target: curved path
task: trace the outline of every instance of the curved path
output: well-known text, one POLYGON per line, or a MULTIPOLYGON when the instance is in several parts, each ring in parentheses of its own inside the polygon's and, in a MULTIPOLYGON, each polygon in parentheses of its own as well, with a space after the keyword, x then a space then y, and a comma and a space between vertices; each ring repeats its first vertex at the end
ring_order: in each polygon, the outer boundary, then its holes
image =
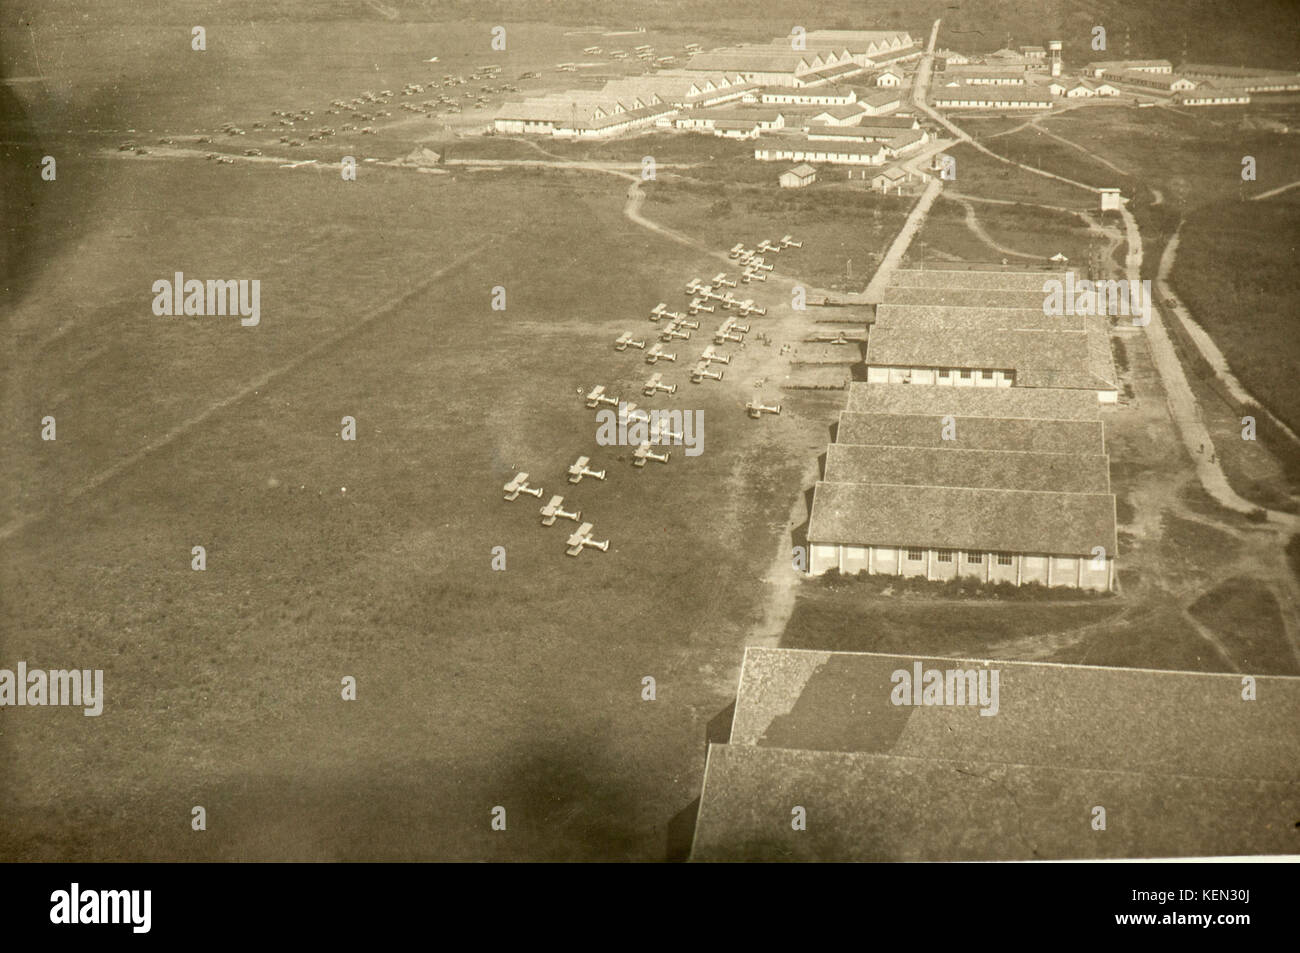
MULTIPOLYGON (((1194 463, 1199 481, 1207 492, 1224 507, 1246 515, 1261 509, 1235 492, 1212 451, 1213 444, 1181 362, 1165 327, 1160 308, 1153 307, 1145 330, 1152 358, 1165 389, 1167 402, 1178 432, 1194 463)), ((1131 280, 1140 280, 1143 255, 1140 229, 1125 200, 1121 199, 1121 211, 1128 245, 1125 268, 1126 277, 1131 280)), ((917 103, 921 109, 964 141, 999 160, 1037 174, 1047 176, 1095 193, 1098 188, 1046 172, 1000 156, 976 142, 965 132, 927 106, 917 103)), ((1269 523, 1291 532, 1300 530, 1300 516, 1273 510, 1264 510, 1269 523)), ((1074 143, 1068 144, 1097 159, 1087 148, 1074 143)))
MULTIPOLYGON (((1160 307, 1153 307, 1145 330, 1152 358, 1164 386, 1168 405, 1178 431, 1194 463, 1199 480, 1207 492, 1222 506, 1240 513, 1251 513, 1261 508, 1236 494, 1212 452, 1213 442, 1174 346, 1164 325, 1160 307)), ((1128 252, 1126 260, 1126 278, 1140 280, 1143 256, 1141 238, 1137 222, 1124 201, 1120 209, 1128 236, 1128 252)), ((1292 531, 1300 529, 1300 516, 1267 509, 1268 522, 1292 531)))

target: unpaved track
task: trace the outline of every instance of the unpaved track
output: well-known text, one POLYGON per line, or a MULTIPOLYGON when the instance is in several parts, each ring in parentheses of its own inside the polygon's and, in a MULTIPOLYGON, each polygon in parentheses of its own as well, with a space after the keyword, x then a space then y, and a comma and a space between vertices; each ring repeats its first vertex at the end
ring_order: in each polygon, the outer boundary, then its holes
POLYGON ((1130 177, 1131 173, 1115 165, 1103 157, 1097 155, 1086 147, 1079 144, 1045 128, 1039 124, 1039 120, 1044 117, 1037 117, 1032 124, 1033 128, 1045 135, 1088 156, 1095 161, 1109 168, 1121 176, 1130 177))
POLYGON ((1295 181, 1252 197, 1251 200, 1256 201, 1271 197, 1300 186, 1300 181, 1295 181))
MULTIPOLYGON (((1171 415, 1196 468, 1197 475, 1203 487, 1222 506, 1240 513, 1249 513, 1259 508, 1234 491, 1213 454, 1213 441, 1201 415, 1200 408, 1164 324, 1160 307, 1152 307, 1150 311, 1150 320, 1145 330, 1152 357, 1164 386, 1171 415)), ((1125 223, 1128 239, 1128 252, 1126 262, 1126 277, 1132 280, 1140 279, 1143 254, 1140 234, 1136 220, 1125 202, 1120 210, 1125 223)), ((1268 521, 1290 531, 1300 530, 1300 518, 1292 514, 1269 510, 1268 521)))
POLYGON ((932 205, 942 189, 942 182, 936 177, 931 177, 928 182, 922 196, 913 208, 868 285, 861 295, 861 299, 866 302, 878 302, 894 272, 900 264, 915 235, 921 227, 932 205))
MULTIPOLYGON (((1202 418, 1200 408, 1163 322, 1160 308, 1153 307, 1145 330, 1153 361, 1164 385, 1169 408, 1179 434, 1195 465, 1198 478, 1207 492, 1225 508, 1244 514, 1260 509, 1240 496, 1233 490, 1213 452, 1213 442, 1202 418)), ((1140 229, 1125 200, 1120 209, 1124 221, 1128 248, 1125 271, 1130 280, 1140 280, 1143 256, 1140 229)), ((1036 169, 1000 156, 977 143, 967 134, 927 106, 917 105, 960 138, 993 157, 1026 170, 1060 180, 1095 193, 1100 191, 1095 187, 1036 169)), ((1300 516, 1266 509, 1268 522, 1291 533, 1300 530, 1300 516)), ((1087 148, 1070 143, 1086 154, 1093 155, 1087 148)))
POLYGON ((963 199, 953 198, 964 208, 966 225, 973 234, 991 248, 1000 254, 1040 261, 1046 257, 1040 254, 1025 253, 999 244, 983 227, 978 220, 973 204, 963 199))

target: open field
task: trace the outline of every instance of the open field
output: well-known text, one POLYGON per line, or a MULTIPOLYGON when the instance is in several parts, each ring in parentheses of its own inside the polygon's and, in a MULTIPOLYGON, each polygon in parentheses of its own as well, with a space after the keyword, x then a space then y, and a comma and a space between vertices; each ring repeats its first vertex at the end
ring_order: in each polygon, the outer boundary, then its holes
MULTIPOLYGON (((998 154, 1031 167, 1040 169, 1095 187, 1119 187, 1127 194, 1133 192, 1132 183, 1112 169, 1043 132, 1035 124, 1000 135, 989 144, 998 154)), ((1040 125, 1044 128, 1051 128, 1048 124, 1049 118, 1064 126, 1074 112, 1059 117, 1043 116, 1040 125)), ((1124 107, 1089 107, 1110 111, 1124 107)), ((1087 195, 1082 190, 1074 189, 1076 195, 1087 195)), ((979 135, 974 128, 966 128, 973 135, 979 135)))
POLYGON ((369 171, 353 184, 309 170, 113 156, 69 161, 59 183, 94 179, 102 202, 88 219, 68 188, 41 211, 49 258, 24 270, 13 340, 25 360, 8 382, 4 565, 4 657, 104 667, 109 703, 102 719, 5 717, 4 856, 125 858, 658 858, 666 855, 668 822, 697 792, 705 723, 727 703, 745 634, 760 621, 763 579, 801 472, 826 424, 791 412, 760 426, 743 415, 745 355, 736 358, 739 390, 686 387, 668 402, 705 412, 705 453, 641 473, 624 450, 594 447, 594 421, 577 394, 598 381, 625 392, 649 373, 637 354, 609 349, 619 331, 650 329, 643 312, 709 262, 626 221, 622 181, 596 174, 369 171), (241 329, 236 318, 154 318, 149 285, 179 268, 194 277, 250 275, 263 281, 261 326, 241 329), (610 552, 564 557, 561 527, 541 528, 531 498, 503 504, 499 486, 519 468, 576 503, 614 542, 610 552), (563 484, 563 468, 581 452, 612 471, 608 483, 563 484), (486 811, 495 803, 513 805, 510 839, 490 839, 486 811), (58 418, 58 441, 42 444, 32 423, 48 412, 58 418), (190 804, 209 808, 209 836, 190 836, 190 804), (343 674, 359 679, 359 702, 349 707, 337 695, 343 674), (640 702, 640 678, 658 678, 659 701, 640 702), (207 572, 190 571, 190 546, 207 546, 207 572), (355 445, 337 436, 344 414, 359 421, 355 445), (508 570, 490 572, 490 549, 506 546, 508 570), (495 285, 509 289, 506 312, 488 309, 495 285), (117 246, 130 252, 113 258, 83 252, 117 246))
POLYGON ((1233 577, 1202 597, 1190 609, 1192 615, 1215 632, 1242 662, 1244 670, 1296 675, 1300 673, 1300 665, 1291 653, 1279 649, 1285 646, 1284 626, 1274 594, 1268 587, 1249 577, 1233 577))
MULTIPOLYGON (((793 277, 814 287, 840 291, 861 291, 915 200, 909 196, 882 195, 866 191, 814 186, 796 190, 779 190, 769 182, 764 188, 717 190, 706 185, 669 179, 647 188, 646 212, 655 220, 724 250, 739 241, 754 242, 763 237, 775 239, 786 233, 801 235, 816 232, 819 236, 815 244, 767 256, 780 280, 793 277)), ((779 172, 780 163, 761 163, 770 177, 779 172)))
POLYGON ((1296 268, 1296 235, 1300 233, 1300 195, 1288 193, 1244 207, 1234 199, 1206 205, 1192 212, 1184 227, 1172 279, 1179 294, 1222 351, 1241 382, 1294 429, 1300 429, 1300 396, 1295 385, 1294 369, 1300 365, 1300 343, 1295 332, 1300 283, 1296 268))
POLYGON ((1085 223, 1077 216, 1070 213, 1017 204, 998 204, 974 201, 971 205, 978 224, 997 246, 991 245, 968 227, 966 204, 945 194, 935 205, 920 232, 908 251, 908 261, 950 257, 974 261, 996 260, 1004 258, 1017 263, 1046 262, 1054 253, 1063 253, 1073 262, 1087 262, 1090 249, 1096 241, 1085 223), (1009 255, 1009 251, 1021 252, 1021 256, 1009 255))
MULTIPOLYGON (((1075 209, 1091 210, 1097 205, 1095 195, 1071 185, 1023 170, 982 153, 966 143, 959 143, 945 151, 956 160, 955 181, 957 188, 964 193, 982 197, 1075 209)), ((995 141, 1001 146, 1004 137, 995 141)))

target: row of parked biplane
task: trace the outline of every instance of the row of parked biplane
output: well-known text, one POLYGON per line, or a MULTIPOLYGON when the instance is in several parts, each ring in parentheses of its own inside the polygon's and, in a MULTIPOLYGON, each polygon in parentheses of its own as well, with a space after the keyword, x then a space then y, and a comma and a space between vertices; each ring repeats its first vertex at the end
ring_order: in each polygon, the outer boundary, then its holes
MULTIPOLYGON (((564 508, 564 496, 552 495, 547 503, 540 508, 542 526, 552 526, 560 519, 568 519, 580 525, 566 540, 566 553, 571 556, 579 556, 584 548, 595 548, 605 552, 609 547, 609 540, 597 541, 592 534, 594 524, 582 521, 580 510, 569 511, 564 508)), ((544 488, 530 486, 528 472, 520 472, 503 487, 505 501, 515 501, 522 493, 540 499, 544 496, 544 488)), ((605 481, 606 471, 589 468, 590 457, 580 456, 568 469, 568 483, 577 484, 585 477, 605 481)))
MULTIPOLYGON (((684 287, 689 299, 685 313, 670 310, 663 301, 650 310, 649 320, 659 325, 659 342, 652 344, 625 331, 613 342, 616 351, 643 350, 646 364, 676 363, 678 354, 665 349, 663 344, 691 340, 692 332, 700 330, 699 314, 734 310, 737 314, 726 316, 713 334, 713 343, 704 348, 689 375, 692 383, 723 379, 724 371, 714 365, 730 365, 731 357, 715 349, 728 343, 742 343, 751 328, 738 319, 752 315, 765 316, 766 310, 749 298, 739 299, 734 292, 740 282, 765 281, 773 268, 760 253, 776 253, 786 248, 803 246, 788 234, 775 242, 764 240, 751 250, 738 243, 728 254, 744 267, 735 280, 722 271, 706 283, 694 278, 684 287)), ((626 402, 607 393, 604 385, 598 385, 585 395, 586 407, 595 409, 607 404, 617 410, 620 428, 637 421, 650 427, 647 439, 641 441, 633 452, 633 466, 643 467, 649 462, 668 463, 672 451, 656 452, 653 447, 682 439, 682 434, 673 432, 668 419, 656 418, 633 402, 626 402)), ((608 551, 609 540, 597 541, 593 535, 593 523, 583 522, 580 510, 566 511, 564 496, 554 494, 540 510, 542 526, 552 526, 561 518, 580 524, 567 539, 566 554, 578 557, 585 547, 608 551)), ((503 487, 506 501, 516 501, 522 493, 540 499, 544 496, 543 488, 529 485, 529 473, 521 471, 503 487)), ((607 471, 591 469, 589 456, 580 456, 568 469, 568 483, 576 484, 587 478, 605 481, 607 471)), ((664 382, 662 372, 652 374, 643 384, 641 392, 650 398, 660 393, 675 394, 678 385, 664 382)), ((780 404, 768 405, 752 399, 745 407, 751 417, 780 413, 780 404)))

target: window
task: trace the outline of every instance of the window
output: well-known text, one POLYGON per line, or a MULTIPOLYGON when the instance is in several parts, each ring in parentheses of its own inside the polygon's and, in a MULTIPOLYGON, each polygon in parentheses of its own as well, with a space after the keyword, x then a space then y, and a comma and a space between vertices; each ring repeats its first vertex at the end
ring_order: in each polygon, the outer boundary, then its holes
POLYGON ((1009 566, 1013 564, 1013 556, 1009 553, 997 553, 997 564, 1003 566, 1009 566))
POLYGON ((984 561, 984 553, 968 552, 966 555, 968 564, 982 564, 984 561))
POLYGON ((950 563, 953 561, 953 552, 950 550, 939 550, 937 554, 937 558, 939 562, 950 563))
POLYGON ((920 549, 908 549, 907 554, 908 561, 920 561, 924 559, 924 551, 920 549))
POLYGON ((987 380, 992 380, 994 376, 992 371, 985 371, 981 370, 979 373, 980 379, 987 380))
POLYGON ((941 380, 948 380, 950 377, 950 371, 945 369, 938 370, 938 378, 941 380))
POLYGON ((970 380, 972 377, 972 372, 969 370, 961 370, 960 375, 961 379, 966 380, 970 380))

